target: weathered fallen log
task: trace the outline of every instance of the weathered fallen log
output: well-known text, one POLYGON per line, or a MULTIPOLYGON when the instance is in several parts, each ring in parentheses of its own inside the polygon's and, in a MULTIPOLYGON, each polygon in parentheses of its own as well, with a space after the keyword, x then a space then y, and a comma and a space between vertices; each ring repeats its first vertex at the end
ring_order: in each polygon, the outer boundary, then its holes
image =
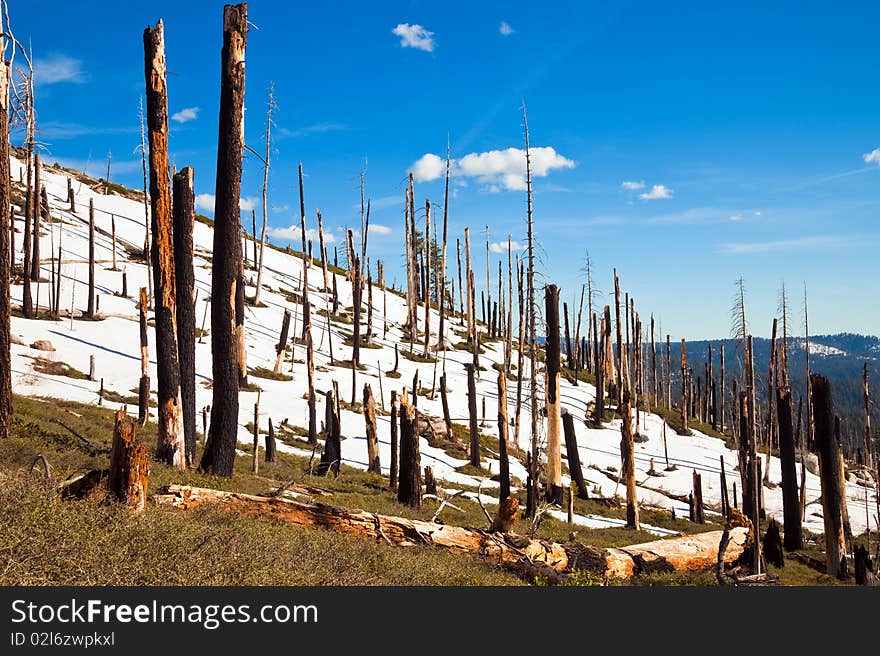
MULTIPOLYGON (((470 553, 482 555, 496 563, 533 573, 546 575, 553 582, 564 579, 565 575, 575 570, 589 571, 607 578, 629 578, 637 574, 655 572, 692 571, 714 567, 717 561, 721 530, 617 548, 603 549, 575 542, 558 543, 506 533, 494 533, 321 504, 306 503, 277 497, 259 496, 179 485, 168 485, 151 498, 156 504, 186 510, 207 506, 214 506, 252 516, 263 516, 298 525, 334 529, 365 539, 388 542, 401 547, 422 544, 443 547, 455 553, 470 553)), ((729 533, 729 542, 723 554, 723 562, 728 566, 736 564, 746 552, 749 545, 749 529, 734 526, 729 533)))

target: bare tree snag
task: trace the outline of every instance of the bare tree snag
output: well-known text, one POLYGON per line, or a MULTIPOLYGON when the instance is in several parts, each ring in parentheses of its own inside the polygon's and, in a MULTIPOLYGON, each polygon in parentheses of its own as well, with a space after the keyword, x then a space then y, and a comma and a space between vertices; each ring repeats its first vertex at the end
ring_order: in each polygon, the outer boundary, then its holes
POLYGON ((186 167, 173 176, 173 230, 176 292, 177 338, 180 372, 180 386, 187 468, 194 465, 196 454, 195 359, 195 337, 196 319, 195 310, 196 296, 193 260, 193 234, 195 213, 193 183, 193 168, 186 167))
POLYGON ((508 451, 508 425, 507 402, 506 375, 503 370, 498 372, 497 384, 498 402, 497 425, 499 441, 499 502, 502 502, 510 496, 510 481, 508 451))
POLYGON ((867 360, 863 365, 863 388, 864 422, 864 464, 869 469, 873 469, 873 449, 871 427, 870 402, 869 391, 868 366, 867 360))
POLYGON ((277 463, 277 449, 273 422, 271 416, 268 420, 268 432, 265 438, 265 462, 270 463, 277 463))
POLYGON ((547 332, 545 348, 545 357, 547 382, 546 391, 547 437, 546 454, 547 460, 548 502, 561 505, 563 501, 560 436, 561 430, 560 371, 561 360, 560 347, 559 302, 559 288, 552 284, 545 287, 545 319, 547 326, 547 332))
POLYGON ((238 428, 239 404, 239 379, 236 331, 236 299, 242 255, 239 237, 240 224, 241 159, 244 146, 243 127, 243 112, 247 23, 247 4, 224 6, 224 41, 222 54, 219 134, 215 202, 211 311, 211 328, 213 385, 212 420, 205 448, 199 467, 200 471, 230 477, 233 471, 238 428))
POLYGON ((694 519, 695 523, 701 524, 705 523, 702 487, 701 474, 693 470, 693 488, 694 510, 694 519))
POLYGON ((424 241, 425 267, 424 271, 425 279, 424 309, 425 319, 425 329, 423 354, 426 358, 429 354, 430 342, 430 312, 431 304, 430 281, 431 259, 430 217, 431 211, 430 200, 426 198, 425 207, 425 228, 424 241))
POLYGON ((396 390, 391 390, 390 427, 390 449, 389 486, 391 490, 396 490, 398 485, 399 440, 398 437, 398 399, 396 390))
POLYGON ((32 201, 33 226, 32 233, 32 247, 31 251, 32 261, 31 271, 30 272, 32 281, 39 283, 41 278, 40 263, 40 223, 42 215, 41 184, 41 157, 39 151, 34 154, 34 185, 32 201))
POLYGON ((440 380, 441 402, 446 429, 447 437, 451 437, 453 429, 448 400, 448 395, 446 374, 445 373, 441 375, 440 380))
POLYGON ((317 422, 316 397, 314 375, 314 354, 313 337, 310 329, 306 335, 307 374, 308 380, 308 442, 311 444, 317 444, 317 422))
POLYGON ((252 465, 252 473, 258 473, 259 465, 259 408, 261 392, 258 391, 254 406, 253 423, 253 442, 252 465))
POLYGON ((325 444, 317 472, 321 477, 331 471, 337 476, 339 475, 341 460, 341 441, 339 412, 334 390, 328 390, 325 395, 326 400, 325 413, 325 444))
POLYGON ((624 393, 620 409, 621 419, 621 458, 622 462, 621 473, 625 480, 626 488, 626 526, 639 531, 639 511, 635 475, 633 434, 631 424, 631 408, 628 393, 624 393))
POLYGON ((473 467, 480 468, 480 450, 476 392, 474 364, 469 363, 465 363, 467 374, 468 398, 470 445, 469 451, 470 463, 473 467))
POLYGON ((777 414, 782 481, 784 537, 785 548, 790 551, 798 550, 803 548, 803 538, 802 534, 795 455, 796 449, 792 423, 791 390, 788 386, 776 388, 777 402, 776 406, 777 414))
POLYGON ((529 322, 530 366, 530 463, 526 515, 533 518, 537 510, 537 499, 538 438, 537 366, 536 317, 536 310, 534 276, 534 240, 531 177, 531 159, 528 124, 525 104, 523 101, 523 110, 526 166, 528 274, 527 279, 527 298, 529 322))
POLYGON ((681 395, 680 414, 682 426, 682 434, 689 435, 690 433, 688 425, 688 406, 689 402, 688 395, 688 376, 687 365, 686 342, 682 337, 681 344, 681 395))
POLYGON ((620 300, 620 289, 619 280, 615 267, 614 272, 615 304, 615 318, 616 332, 617 354, 615 386, 618 405, 620 407, 623 401, 623 378, 622 380, 625 359, 622 332, 623 327, 621 323, 620 300))
POLYGON ((814 373, 810 375, 812 405, 816 448, 819 458, 826 554, 826 572, 843 580, 847 575, 846 550, 844 529, 841 513, 841 505, 844 493, 841 487, 839 448, 833 428, 834 412, 830 385, 826 377, 814 373))
POLYGON ((113 500, 127 505, 134 512, 141 512, 145 509, 147 501, 149 461, 146 448, 136 440, 135 422, 121 409, 116 413, 110 461, 109 479, 107 488, 109 497, 113 500))
POLYGON ((449 192, 450 164, 451 159, 448 145, 447 151, 446 170, 446 177, 444 201, 441 260, 439 275, 439 292, 438 296, 439 310, 439 320, 438 331, 437 350, 446 350, 445 324, 446 308, 446 259, 448 228, 449 192))
POLYGON ((397 496, 399 502, 419 509, 421 502, 421 471, 418 435, 415 429, 417 418, 415 409, 404 400, 400 401, 400 475, 398 483, 397 496))
POLYGON ((562 421, 566 445, 566 450, 568 465, 571 477, 577 489, 576 493, 579 498, 584 499, 589 499, 589 491, 584 479, 578 450, 573 417, 569 412, 562 413, 562 421))
MULTIPOLYGON (((266 242, 268 202, 267 194, 268 190, 268 180, 271 157, 271 144, 272 112, 275 107, 274 94, 274 82, 270 86, 267 104, 265 149, 263 159, 262 206, 262 226, 260 242, 260 252, 254 301, 254 305, 260 307, 261 301, 262 279, 264 264, 264 255, 266 242)), ((255 266, 256 264, 256 234, 254 234, 255 266)))
POLYGON ((147 294, 147 288, 143 286, 140 290, 139 310, 140 320, 140 341, 141 373, 139 385, 139 421, 142 425, 146 424, 149 414, 150 386, 149 371, 148 338, 147 305, 148 307, 147 294))
POLYGON ((282 370, 282 365, 289 333, 291 314, 289 310, 285 309, 282 321, 282 326, 280 331, 279 340, 276 346, 276 362, 273 370, 275 374, 280 374, 282 370))
POLYGON ((0 440, 8 438, 12 412, 11 355, 11 316, 10 289, 12 273, 11 261, 14 257, 14 250, 11 239, 13 227, 11 208, 11 184, 10 175, 8 110, 9 100, 10 64, 0 60, 0 440))
MULTIPOLYGON (((168 117, 163 25, 160 20, 155 29, 147 27, 143 35, 145 59, 145 76, 147 91, 147 119, 149 150, 151 215, 152 225, 152 261, 155 291, 154 307, 158 384, 158 425, 156 457, 177 468, 185 468, 187 463, 181 402, 180 374, 176 328, 176 289, 170 179, 168 160, 168 117)), ((90 232, 93 231, 93 207, 90 203, 90 232)), ((90 315, 94 312, 93 297, 90 291, 89 306, 90 315)), ((90 256, 90 268, 94 264, 90 256)))
POLYGON ((89 199, 89 232, 88 261, 88 295, 87 316, 90 318, 95 318, 96 311, 95 302, 95 230, 94 207, 93 199, 89 199))
POLYGON ((381 475, 376 419, 376 411, 375 404, 371 388, 369 384, 365 384, 363 392, 363 410, 366 428, 368 459, 368 466, 367 470, 381 475))

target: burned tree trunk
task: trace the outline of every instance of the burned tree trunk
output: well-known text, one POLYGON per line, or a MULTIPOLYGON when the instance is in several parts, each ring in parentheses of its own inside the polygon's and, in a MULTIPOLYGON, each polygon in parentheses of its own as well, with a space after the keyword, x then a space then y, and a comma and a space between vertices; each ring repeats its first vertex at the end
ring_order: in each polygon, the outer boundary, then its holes
POLYGON ((134 421, 121 409, 116 413, 110 463, 110 468, 107 489, 109 497, 113 500, 127 505, 135 512, 141 512, 145 509, 148 490, 148 479, 149 461, 146 448, 137 441, 134 421))
POLYGON ((418 436, 415 426, 417 422, 417 415, 415 409, 401 399, 400 408, 400 475, 398 483, 397 498, 399 502, 419 509, 421 502, 421 469, 418 436))
POLYGON ((369 384, 365 384, 363 392, 363 411, 365 420, 368 457, 368 465, 367 470, 381 475, 381 469, 379 455, 379 449, 377 433, 376 416, 375 404, 371 388, 369 384))
POLYGON ((451 436, 453 429, 448 401, 446 380, 446 375, 444 372, 440 378, 441 403, 447 434, 447 436, 451 436))
POLYGON ((826 573, 844 580, 847 576, 846 549, 843 523, 841 513, 841 505, 844 493, 841 487, 839 448, 833 428, 834 414, 830 384, 826 378, 812 372, 810 376, 815 443, 819 458, 826 554, 826 573))
POLYGON ((498 405, 497 425, 499 440, 499 502, 503 502, 510 494, 510 482, 508 452, 508 426, 507 403, 506 374, 503 370, 498 373, 497 383, 498 405))
POLYGON ((41 157, 38 151, 34 156, 34 187, 32 201, 33 227, 32 231, 31 268, 31 280, 39 283, 41 278, 40 263, 40 225, 42 213, 41 184, 40 176, 41 172, 41 157))
POLYGON ((626 484, 626 526, 639 531, 639 512, 636 488, 634 457, 634 447, 631 423, 631 410, 628 392, 625 391, 620 409, 621 419, 621 455, 622 463, 621 472, 626 484))
POLYGON ((695 523, 701 524, 705 523, 704 514, 701 474, 693 470, 693 488, 694 510, 694 519, 695 523))
POLYGON ((777 392, 777 415, 782 481, 784 537, 785 548, 790 551, 798 550, 803 548, 800 507, 795 456, 795 443, 792 422, 791 391, 789 387, 778 387, 777 392))
POLYGON ((396 490, 398 483, 398 457, 399 453, 398 438, 398 400, 396 390, 391 390, 391 397, 390 420, 390 449, 389 486, 391 490, 396 490))
POLYGON ((277 452, 273 421, 271 417, 268 420, 268 432, 265 439, 265 462, 269 463, 273 463, 277 462, 277 452))
POLYGON ((10 288, 12 273, 11 259, 14 255, 11 241, 12 229, 10 165, 9 152, 9 130, 8 113, 10 72, 10 65, 4 61, 0 61, 0 440, 8 438, 12 412, 11 358, 10 350, 11 342, 11 317, 10 288))
POLYGON ((186 167, 173 176, 173 226, 177 320, 177 341, 180 371, 180 387, 183 416, 184 439, 186 450, 186 463, 188 467, 194 465, 196 454, 195 359, 195 330, 196 326, 195 305, 195 283, 193 261, 194 200, 193 183, 193 168, 186 167))
POLYGON ((316 397, 314 379, 314 356, 313 337, 310 329, 306 335, 307 374, 308 380, 308 442, 311 444, 317 444, 317 436, 316 397))
POLYGON ((577 487, 577 496, 582 499, 589 499, 589 493, 584 479, 578 450, 573 417, 570 413, 566 412, 562 414, 562 420, 566 445, 567 459, 571 477, 577 487))
POLYGON ((864 426, 864 447, 865 451, 864 462, 865 466, 869 469, 873 469, 873 450, 871 428, 870 401, 869 392, 868 365, 867 360, 863 365, 863 384, 864 426))
POLYGON ((468 398, 469 423, 470 441, 470 463, 473 467, 480 468, 480 450, 477 405, 475 379, 475 369, 473 363, 465 363, 467 374, 468 398))
POLYGON ((326 400, 325 415, 325 445, 317 471, 319 476, 325 476, 330 470, 337 476, 339 475, 341 460, 341 441, 339 411, 333 390, 328 390, 325 395, 326 400))
POLYGON ((559 291, 556 285, 551 284, 545 287, 545 318, 547 326, 547 335, 545 349, 547 385, 546 392, 547 433, 546 455, 547 459, 548 499, 549 503, 562 504, 563 500, 560 435, 561 431, 561 407, 559 390, 560 380, 560 358, 559 291))
POLYGON ((682 426, 682 435, 690 435, 688 424, 689 404, 687 360, 686 351, 686 341, 682 337, 681 344, 681 402, 680 415, 682 426))
MULTIPOLYGON (((158 427, 156 457, 174 467, 185 468, 187 463, 183 423, 176 323, 176 289, 173 232, 168 154, 168 123, 164 29, 161 20, 155 29, 147 27, 143 35, 144 46, 149 154, 152 243, 151 251, 155 292, 154 309, 158 382, 158 427)), ((90 291, 89 313, 94 313, 93 296, 90 291)), ((93 209, 90 204, 90 232, 93 231, 93 209)), ((90 246, 90 268, 93 267, 93 252, 90 246)), ((94 278, 90 274, 90 288, 94 278)))
POLYGON ((96 309, 95 306, 95 235, 94 202, 90 197, 89 206, 89 232, 88 261, 88 293, 87 316, 90 318, 95 318, 96 309))
POLYGON ((289 310, 285 309, 282 321, 282 325, 279 336, 279 340, 276 346, 276 362, 273 370, 276 375, 281 374, 290 325, 291 314, 289 310))
POLYGON ((140 287, 139 313, 140 317, 140 339, 141 373, 139 385, 139 421, 142 425, 146 424, 149 414, 150 386, 149 371, 148 340, 148 331, 147 312, 148 308, 147 291, 147 287, 140 287))
POLYGON ((213 393, 211 426, 199 468, 203 472, 226 476, 232 476, 237 441, 239 406, 239 389, 235 300, 241 267, 240 216, 241 160, 244 146, 243 127, 243 112, 247 23, 247 6, 243 4, 224 7, 224 42, 222 56, 220 113, 214 225, 211 314, 213 393))

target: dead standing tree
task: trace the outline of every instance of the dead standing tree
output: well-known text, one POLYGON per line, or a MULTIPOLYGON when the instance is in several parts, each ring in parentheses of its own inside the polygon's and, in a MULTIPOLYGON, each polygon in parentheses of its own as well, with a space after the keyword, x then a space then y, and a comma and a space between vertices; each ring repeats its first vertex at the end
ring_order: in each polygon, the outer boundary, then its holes
POLYGON ((793 433, 792 416, 791 391, 789 386, 776 388, 777 400, 776 405, 782 480, 784 535, 784 545, 787 550, 792 551, 803 548, 803 542, 799 501, 795 454, 796 447, 793 433))
POLYGON ((839 446, 834 430, 834 412, 830 384, 826 378, 818 374, 811 374, 811 401, 813 408, 814 432, 816 447, 819 458, 826 554, 826 573, 844 580, 847 576, 846 549, 844 528, 841 510, 845 492, 841 485, 842 477, 840 467, 839 446))
POLYGON ((12 411, 11 358, 10 352, 11 338, 10 328, 11 314, 10 296, 11 270, 10 260, 11 256, 11 191, 9 149, 9 124, 8 120, 10 68, 4 57, 0 62, 0 440, 8 437, 12 411))
POLYGON ((217 174, 216 181, 211 310, 211 321, 213 390, 212 417, 209 434, 199 469, 204 472, 230 477, 233 471, 237 441, 239 406, 238 394, 239 390, 235 300, 241 265, 240 212, 241 165, 243 145, 243 112, 247 23, 247 4, 224 6, 224 36, 223 40, 217 174))
POLYGON ((560 435, 561 431, 560 374, 561 365, 559 311, 559 289, 555 284, 545 286, 545 318, 547 326, 547 333, 545 349, 546 373, 547 446, 546 446, 548 490, 547 498, 548 502, 561 505, 563 500, 560 435))
POLYGON ((140 341, 141 373, 139 385, 139 421, 142 425, 146 424, 149 414, 150 388, 149 369, 148 340, 148 322, 147 318, 148 308, 147 287, 140 288, 139 306, 140 328, 140 341))
MULTIPOLYGON (((156 457, 175 467, 185 468, 187 464, 182 409, 176 323, 176 289, 169 167, 168 162, 168 124, 166 71, 163 22, 159 21, 155 29, 147 26, 143 35, 144 47, 150 175, 150 192, 152 223, 152 260, 155 291, 154 307, 158 382, 158 428, 156 457)), ((94 310, 90 296, 90 313, 94 310)))
POLYGON ((631 409, 628 391, 625 390, 620 408, 621 420, 621 458, 622 462, 621 471, 626 487, 626 526, 639 531, 639 512, 636 488, 634 457, 634 446, 631 419, 631 409))
POLYGON ((254 300, 254 305, 259 306, 261 302, 261 295, 265 245, 267 230, 267 205, 268 179, 271 155, 271 140, 272 112, 275 107, 274 94, 274 84, 270 84, 269 96, 267 104, 265 149, 263 157, 262 208, 262 228, 261 232, 259 261, 254 300))
POLYGON ((194 208, 193 171, 192 167, 186 167, 173 176, 173 226, 177 320, 177 341, 180 372, 180 383, 187 467, 194 465, 196 454, 195 358, 196 298, 193 259, 193 233, 195 212, 194 208))

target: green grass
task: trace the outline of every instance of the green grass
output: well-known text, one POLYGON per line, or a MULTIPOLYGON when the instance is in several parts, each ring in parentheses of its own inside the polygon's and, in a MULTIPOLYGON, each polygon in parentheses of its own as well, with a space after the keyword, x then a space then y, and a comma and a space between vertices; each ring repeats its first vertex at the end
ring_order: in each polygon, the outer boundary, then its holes
POLYGON ((252 375, 261 378, 279 381, 292 381, 294 376, 282 373, 275 373, 273 369, 260 366, 249 370, 249 375, 252 375))

